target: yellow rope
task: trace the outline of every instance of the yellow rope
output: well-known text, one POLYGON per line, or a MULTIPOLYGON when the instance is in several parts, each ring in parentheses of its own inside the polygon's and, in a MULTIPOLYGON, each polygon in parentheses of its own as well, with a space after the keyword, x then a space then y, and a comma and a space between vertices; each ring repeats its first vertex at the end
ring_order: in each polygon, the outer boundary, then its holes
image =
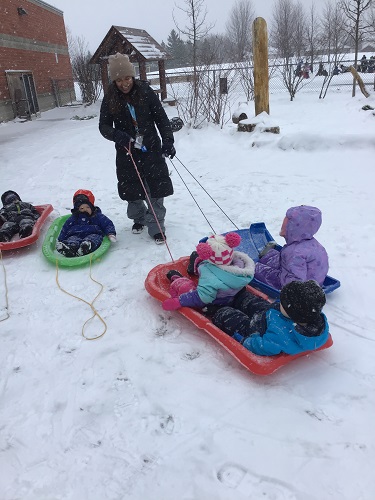
POLYGON ((3 260, 1 248, 0 250, 0 258, 3 270, 4 281, 5 293, 5 303, 6 301, 5 307, 6 313, 6 317, 0 320, 0 322, 7 320, 10 317, 9 312, 8 292, 7 282, 6 275, 6 271, 3 260))
POLYGON ((59 282, 58 275, 58 261, 56 258, 56 282, 60 290, 70 296, 77 299, 77 300, 81 301, 90 306, 91 310, 93 311, 93 315, 87 320, 85 322, 82 327, 82 335, 85 339, 90 340, 95 340, 100 338, 106 333, 107 329, 107 325, 94 306, 94 303, 100 295, 104 287, 101 283, 95 280, 92 276, 92 258, 90 255, 90 279, 101 287, 99 293, 95 297, 91 303, 82 298, 75 295, 69 292, 62 288, 59 282), (85 327, 96 315, 104 326, 104 330, 101 334, 96 337, 87 337, 84 333, 85 327))

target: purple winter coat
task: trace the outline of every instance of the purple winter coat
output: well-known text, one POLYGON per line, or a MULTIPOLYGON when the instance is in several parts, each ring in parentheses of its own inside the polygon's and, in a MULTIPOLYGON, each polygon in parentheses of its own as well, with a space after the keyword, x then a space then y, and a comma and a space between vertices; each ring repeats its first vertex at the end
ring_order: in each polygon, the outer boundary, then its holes
POLYGON ((286 244, 282 247, 281 251, 274 249, 271 250, 256 263, 255 273, 254 277, 258 280, 271 286, 279 290, 285 285, 292 281, 305 281, 313 279, 322 285, 327 274, 328 270, 328 256, 326 251, 322 245, 313 237, 320 227, 322 220, 322 215, 320 210, 315 207, 301 205, 301 206, 289 208, 286 214, 287 221, 285 235, 286 244))

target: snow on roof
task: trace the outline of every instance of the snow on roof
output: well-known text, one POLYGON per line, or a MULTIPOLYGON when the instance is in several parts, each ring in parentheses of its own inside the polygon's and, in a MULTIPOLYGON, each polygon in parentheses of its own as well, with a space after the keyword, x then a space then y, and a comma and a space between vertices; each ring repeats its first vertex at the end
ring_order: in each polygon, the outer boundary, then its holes
POLYGON ((146 31, 142 30, 138 30, 116 26, 115 28, 130 42, 134 49, 143 55, 147 59, 161 59, 165 58, 166 54, 161 47, 146 31))

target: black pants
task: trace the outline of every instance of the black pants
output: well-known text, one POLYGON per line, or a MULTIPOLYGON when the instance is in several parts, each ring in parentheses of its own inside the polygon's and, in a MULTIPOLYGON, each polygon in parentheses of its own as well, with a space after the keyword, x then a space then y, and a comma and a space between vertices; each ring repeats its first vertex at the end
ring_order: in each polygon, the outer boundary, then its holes
POLYGON ((261 298, 254 295, 245 289, 237 294, 231 307, 225 306, 217 310, 212 317, 213 324, 232 337, 234 333, 237 332, 246 337, 258 331, 263 330, 266 325, 261 324, 266 321, 263 313, 272 307, 272 304, 261 298))
POLYGON ((18 232, 21 239, 31 235, 35 221, 32 219, 27 218, 23 218, 18 222, 12 222, 8 221, 3 224, 0 229, 0 235, 5 237, 6 240, 10 241, 18 232))

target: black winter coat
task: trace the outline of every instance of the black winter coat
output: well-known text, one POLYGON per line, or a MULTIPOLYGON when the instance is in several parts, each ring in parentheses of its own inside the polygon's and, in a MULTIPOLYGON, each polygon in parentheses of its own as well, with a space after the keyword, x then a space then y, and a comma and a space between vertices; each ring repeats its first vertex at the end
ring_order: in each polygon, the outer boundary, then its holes
MULTIPOLYGON (((128 103, 134 106, 139 135, 143 135, 143 145, 147 148, 147 152, 143 152, 132 147, 132 154, 143 181, 147 183, 152 198, 162 198, 173 194, 173 188, 166 162, 162 156, 161 143, 156 127, 159 131, 163 143, 173 144, 174 140, 170 122, 157 96, 147 82, 135 80, 131 92, 127 95, 118 90, 116 84, 112 83, 102 102, 100 113, 99 128, 101 134, 108 140, 115 141, 115 130, 122 130, 134 139, 136 135, 136 128, 128 107, 128 103)), ((120 198, 129 201, 145 199, 145 194, 132 161, 125 149, 116 144, 116 170, 118 182, 118 190, 120 198)))
POLYGON ((40 213, 37 210, 32 204, 26 202, 18 201, 4 206, 0 211, 0 227, 3 222, 12 222, 19 223, 22 219, 27 219, 35 221, 40 217, 40 213))

